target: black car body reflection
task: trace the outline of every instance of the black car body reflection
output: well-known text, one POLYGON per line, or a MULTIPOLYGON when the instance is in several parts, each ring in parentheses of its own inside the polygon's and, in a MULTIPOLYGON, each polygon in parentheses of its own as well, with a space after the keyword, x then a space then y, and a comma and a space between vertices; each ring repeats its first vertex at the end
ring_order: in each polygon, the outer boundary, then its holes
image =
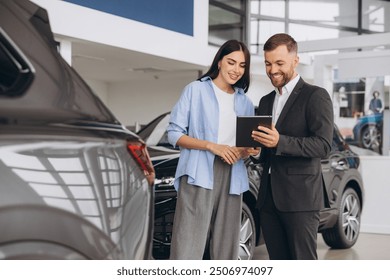
MULTIPOLYGON (((333 248, 348 248, 354 245, 358 238, 360 229, 360 222, 364 193, 362 179, 358 169, 360 162, 358 155, 354 153, 343 139, 335 125, 331 155, 327 158, 322 160, 322 169, 328 196, 331 207, 321 210, 319 231, 328 245, 333 248)), ((153 247, 153 256, 158 259, 163 259, 169 257, 171 234, 176 201, 176 192, 173 187, 173 181, 179 156, 179 150, 175 149, 168 143, 166 130, 169 120, 169 113, 165 113, 153 120, 137 133, 147 142, 156 173, 155 196, 155 227, 153 247)), ((254 164, 250 160, 246 160, 250 189, 244 195, 241 222, 240 259, 252 259, 255 246, 262 244, 259 215, 258 211, 255 207, 261 173, 262 169, 260 165, 254 164)))
POLYGON ((0 200, 0 259, 148 259, 151 255, 153 224, 153 192, 154 172, 145 143, 135 134, 124 128, 71 67, 61 57, 51 31, 46 11, 29 1, 6 1, 0 0, 0 200))

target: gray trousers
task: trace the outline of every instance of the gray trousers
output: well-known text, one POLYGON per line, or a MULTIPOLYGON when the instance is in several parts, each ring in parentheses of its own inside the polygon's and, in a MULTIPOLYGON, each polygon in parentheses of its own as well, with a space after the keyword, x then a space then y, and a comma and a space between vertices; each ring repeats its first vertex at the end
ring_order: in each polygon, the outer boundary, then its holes
POLYGON ((214 185, 212 190, 205 189, 197 186, 191 185, 187 183, 187 176, 183 176, 180 180, 180 184, 174 219, 171 248, 170 255, 170 259, 175 260, 202 259, 207 241, 209 236, 210 246, 210 257, 214 260, 236 260, 238 257, 240 234, 242 201, 242 195, 229 195, 230 184, 231 166, 225 163, 216 157, 214 164, 214 185))

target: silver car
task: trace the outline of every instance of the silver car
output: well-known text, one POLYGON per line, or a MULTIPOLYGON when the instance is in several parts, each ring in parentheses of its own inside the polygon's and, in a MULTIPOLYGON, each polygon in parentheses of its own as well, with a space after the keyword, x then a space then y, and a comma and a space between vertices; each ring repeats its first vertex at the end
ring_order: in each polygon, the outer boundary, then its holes
POLYGON ((28 0, 0 1, 0 259, 147 259, 151 257, 154 199, 153 190, 154 172, 145 143, 135 134, 124 128, 81 78, 61 57, 51 31, 47 12, 28 0))

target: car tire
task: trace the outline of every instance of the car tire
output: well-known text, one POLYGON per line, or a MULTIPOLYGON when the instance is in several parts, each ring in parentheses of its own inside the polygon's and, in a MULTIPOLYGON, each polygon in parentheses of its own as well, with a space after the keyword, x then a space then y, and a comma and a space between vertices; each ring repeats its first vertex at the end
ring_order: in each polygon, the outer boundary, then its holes
POLYGON ((373 125, 368 125, 363 128, 361 133, 360 140, 360 145, 362 148, 375 150, 374 149, 379 147, 380 146, 381 138, 381 134, 377 126, 373 125))
POLYGON ((347 188, 344 192, 340 201, 338 218, 335 226, 322 232, 323 239, 328 246, 335 249, 346 249, 352 247, 356 242, 358 238, 360 230, 361 208, 361 203, 360 199, 355 190, 351 188, 347 188))
POLYGON ((255 221, 252 213, 250 209, 247 204, 243 201, 242 207, 241 222, 239 253, 239 260, 252 260, 253 256, 256 245, 256 232, 255 221))

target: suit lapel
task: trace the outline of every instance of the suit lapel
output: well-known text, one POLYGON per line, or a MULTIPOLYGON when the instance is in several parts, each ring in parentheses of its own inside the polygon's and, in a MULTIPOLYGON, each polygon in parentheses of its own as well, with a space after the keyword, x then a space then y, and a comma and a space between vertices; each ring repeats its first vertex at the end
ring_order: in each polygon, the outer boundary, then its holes
POLYGON ((268 101, 269 101, 269 104, 266 105, 267 110, 266 114, 268 115, 272 115, 273 111, 273 104, 275 99, 276 91, 272 91, 274 92, 271 92, 271 95, 268 101))
POLYGON ((277 129, 280 125, 283 122, 286 117, 288 112, 294 103, 298 96, 305 82, 304 82, 302 78, 300 78, 297 84, 294 88, 289 97, 285 105, 282 110, 277 122, 275 126, 276 126, 277 129))

